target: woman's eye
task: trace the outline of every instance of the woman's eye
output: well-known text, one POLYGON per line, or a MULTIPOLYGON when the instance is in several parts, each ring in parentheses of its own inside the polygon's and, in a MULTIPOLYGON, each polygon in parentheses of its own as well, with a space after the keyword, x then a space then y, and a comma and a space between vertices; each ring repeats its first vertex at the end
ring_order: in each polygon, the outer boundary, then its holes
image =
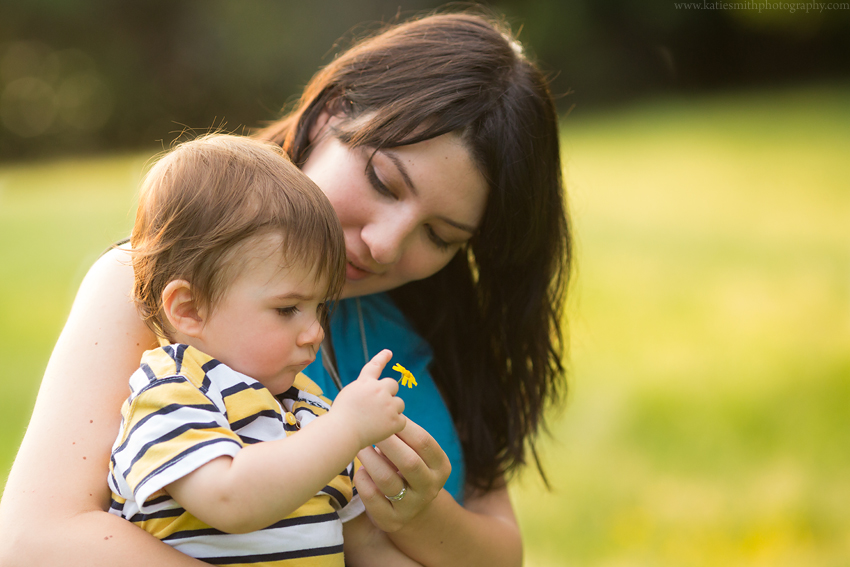
POLYGON ((286 316, 292 316, 298 312, 297 306, 293 306, 289 307, 284 307, 276 309, 279 315, 286 316))
POLYGON ((426 225, 426 229, 429 240, 438 248, 441 250, 447 250, 453 246, 453 244, 451 244, 442 239, 434 230, 430 225, 426 225))
POLYGON ((377 175, 371 161, 367 164, 366 171, 367 179, 374 189, 380 194, 396 199, 396 195, 384 184, 377 175))

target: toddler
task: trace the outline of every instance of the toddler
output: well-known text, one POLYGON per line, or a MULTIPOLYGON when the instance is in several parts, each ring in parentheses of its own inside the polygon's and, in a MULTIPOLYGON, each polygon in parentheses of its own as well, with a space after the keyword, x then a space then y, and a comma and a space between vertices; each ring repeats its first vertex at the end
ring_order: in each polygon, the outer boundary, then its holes
POLYGON ((220 565, 254 563, 277 565, 301 558, 309 565, 343 565, 342 524, 364 510, 352 485, 355 453, 403 429, 405 418, 396 380, 379 376, 392 353, 383 350, 364 367, 359 378, 341 391, 332 407, 319 388, 300 372, 313 361, 323 338, 322 324, 329 301, 338 296, 344 282, 345 248, 341 226, 331 205, 320 190, 273 145, 237 136, 214 134, 181 144, 154 165, 144 180, 131 240, 135 278, 134 299, 146 323, 160 336, 163 347, 146 352, 130 381, 131 394, 122 407, 121 429, 112 450, 108 480, 113 496, 110 510, 190 556, 220 565))

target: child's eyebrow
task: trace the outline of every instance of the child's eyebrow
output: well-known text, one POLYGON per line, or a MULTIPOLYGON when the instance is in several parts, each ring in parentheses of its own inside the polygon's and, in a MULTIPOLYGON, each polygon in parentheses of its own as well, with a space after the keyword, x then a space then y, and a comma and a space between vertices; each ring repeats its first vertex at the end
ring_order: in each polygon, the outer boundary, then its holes
POLYGON ((290 292, 274 296, 274 299, 281 300, 285 300, 294 299, 302 301, 309 301, 314 299, 314 295, 304 295, 297 292, 290 292))

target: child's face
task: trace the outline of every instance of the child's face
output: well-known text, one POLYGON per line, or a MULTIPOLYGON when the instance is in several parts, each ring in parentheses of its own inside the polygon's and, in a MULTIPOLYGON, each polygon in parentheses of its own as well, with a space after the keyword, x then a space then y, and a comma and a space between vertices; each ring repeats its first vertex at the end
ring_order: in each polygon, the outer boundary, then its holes
POLYGON ((256 255, 245 259, 245 264, 205 321, 201 336, 204 344, 199 346, 207 353, 237 371, 256 379, 274 394, 282 393, 292 386, 295 376, 313 361, 324 335, 320 322, 320 311, 324 309, 326 282, 315 282, 314 273, 302 266, 283 267, 279 252, 268 252, 281 242, 279 236, 268 236, 257 240, 266 245, 245 247, 246 254, 256 255))

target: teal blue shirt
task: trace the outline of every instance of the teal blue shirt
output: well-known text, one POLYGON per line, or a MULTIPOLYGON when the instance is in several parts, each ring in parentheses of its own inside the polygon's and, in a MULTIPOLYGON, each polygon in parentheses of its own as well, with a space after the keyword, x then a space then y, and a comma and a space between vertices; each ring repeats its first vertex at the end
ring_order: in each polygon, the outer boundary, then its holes
MULTIPOLYGON (((433 355, 430 346, 412 328, 401 312, 386 294, 375 294, 359 298, 363 317, 363 334, 358 316, 356 299, 347 299, 337 302, 330 321, 331 335, 341 381, 344 386, 357 378, 364 364, 385 347, 393 352, 393 358, 386 366, 383 376, 401 376, 390 368, 398 362, 413 373, 418 385, 411 389, 401 387, 398 394, 405 402, 405 415, 428 431, 446 453, 452 465, 452 472, 444 487, 459 503, 463 502, 464 459, 458 436, 447 408, 428 370, 433 355), (364 335, 366 350, 364 354, 364 335)), ((320 348, 316 361, 306 368, 303 372, 321 387, 327 397, 333 399, 339 391, 322 363, 320 348)))

